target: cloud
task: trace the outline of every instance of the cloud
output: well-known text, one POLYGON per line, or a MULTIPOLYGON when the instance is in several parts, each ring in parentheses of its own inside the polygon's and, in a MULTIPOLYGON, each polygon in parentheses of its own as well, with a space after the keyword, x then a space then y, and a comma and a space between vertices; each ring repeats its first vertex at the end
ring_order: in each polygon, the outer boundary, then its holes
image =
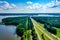
POLYGON ((14 4, 9 4, 8 2, 4 1, 0 1, 0 11, 1 9, 4 10, 16 8, 16 5, 14 4))
MULTIPOLYGON (((14 9, 16 6, 15 4, 9 4, 8 2, 2 2, 0 1, 0 13, 60 13, 60 2, 57 1, 56 3, 54 1, 52 1, 46 4, 41 4, 41 3, 34 3, 30 1, 27 2, 26 6, 25 5, 21 6, 18 8, 17 9, 14 9), (7 9, 12 9, 12 10, 7 10, 7 9), (4 11, 1 11, 1 10, 4 10, 4 11), (6 9, 6 10, 5 9, 6 9)), ((22 5, 22 4, 21 5, 22 5)))
POLYGON ((30 1, 28 1, 27 4, 34 4, 30 1))
POLYGON ((4 9, 0 8, 0 12, 1 11, 4 9))
POLYGON ((54 4, 55 5, 54 1, 52 1, 44 5, 42 5, 42 9, 45 10, 47 10, 49 8, 53 8, 54 4))
POLYGON ((30 1, 28 1, 27 4, 29 4, 27 7, 27 9, 31 9, 38 10, 42 9, 45 10, 49 8, 53 8, 60 7, 60 2, 58 1, 54 2, 56 1, 52 1, 48 3, 43 5, 44 4, 38 3, 34 3, 30 1), (30 5, 30 4, 31 4, 32 5, 30 5))
POLYGON ((31 5, 26 6, 28 7, 26 8, 29 9, 36 10, 41 8, 42 7, 39 3, 35 3, 31 5))
POLYGON ((47 4, 48 8, 57 8, 58 7, 59 9, 60 5, 60 2, 58 1, 51 1, 51 2, 47 4))
POLYGON ((52 2, 46 4, 46 7, 50 8, 54 6, 54 4, 55 6, 54 1, 50 1, 52 2))
POLYGON ((42 7, 39 3, 35 3, 32 5, 33 9, 40 9, 42 7))
POLYGON ((24 9, 20 8, 19 9, 15 9, 11 10, 0 11, 0 13, 60 13, 60 8, 49 8, 46 10, 41 9, 39 10, 32 10, 26 9, 22 8, 24 9))
POLYGON ((27 9, 33 9, 32 6, 27 6, 27 9))
POLYGON ((56 1, 56 5, 54 6, 60 7, 60 2, 56 1))

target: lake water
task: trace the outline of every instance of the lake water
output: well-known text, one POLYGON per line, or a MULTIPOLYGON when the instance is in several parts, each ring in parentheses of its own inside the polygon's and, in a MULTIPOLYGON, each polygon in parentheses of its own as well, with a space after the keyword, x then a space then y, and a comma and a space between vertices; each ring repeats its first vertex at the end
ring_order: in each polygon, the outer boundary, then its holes
POLYGON ((16 40, 16 26, 12 26, 0 25, 0 40, 16 40))
MULTIPOLYGON (((0 25, 0 40, 20 40, 20 38, 17 39, 16 30, 16 26, 10 25, 0 25)), ((2 22, 2 19, 8 17, 17 17, 15 16, 0 16, 0 22, 2 22)))

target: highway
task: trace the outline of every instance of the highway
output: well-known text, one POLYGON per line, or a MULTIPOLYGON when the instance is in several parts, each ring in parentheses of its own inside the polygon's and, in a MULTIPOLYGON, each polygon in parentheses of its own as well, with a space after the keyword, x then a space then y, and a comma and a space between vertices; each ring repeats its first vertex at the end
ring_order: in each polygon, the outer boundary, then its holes
MULTIPOLYGON (((47 37, 51 40, 60 40, 59 38, 52 34, 48 32, 43 28, 42 28, 40 24, 39 24, 32 18, 31 17, 32 24, 33 22, 34 27, 37 32, 38 36, 39 34, 37 30, 38 29, 40 31, 47 37)), ((39 36, 39 40, 43 40, 40 38, 39 36)))

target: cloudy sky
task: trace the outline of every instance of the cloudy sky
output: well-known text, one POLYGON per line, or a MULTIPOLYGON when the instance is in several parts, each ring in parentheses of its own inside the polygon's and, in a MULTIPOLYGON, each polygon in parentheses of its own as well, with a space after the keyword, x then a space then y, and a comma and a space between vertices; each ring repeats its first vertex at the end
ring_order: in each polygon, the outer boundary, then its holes
POLYGON ((60 0, 0 0, 0 13, 60 13, 60 0))

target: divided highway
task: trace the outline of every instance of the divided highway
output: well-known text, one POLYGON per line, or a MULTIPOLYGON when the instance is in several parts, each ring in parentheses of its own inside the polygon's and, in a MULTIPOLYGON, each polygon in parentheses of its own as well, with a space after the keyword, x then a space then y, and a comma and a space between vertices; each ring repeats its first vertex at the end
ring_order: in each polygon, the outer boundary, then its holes
POLYGON ((41 37, 39 32, 40 32, 44 35, 42 36, 46 35, 44 36, 48 38, 46 39, 45 40, 59 40, 60 40, 60 38, 59 38, 56 36, 48 32, 37 22, 32 18, 30 18, 34 26, 34 27, 39 39, 39 40, 43 40, 45 39, 42 39, 45 37, 42 38, 41 37))

